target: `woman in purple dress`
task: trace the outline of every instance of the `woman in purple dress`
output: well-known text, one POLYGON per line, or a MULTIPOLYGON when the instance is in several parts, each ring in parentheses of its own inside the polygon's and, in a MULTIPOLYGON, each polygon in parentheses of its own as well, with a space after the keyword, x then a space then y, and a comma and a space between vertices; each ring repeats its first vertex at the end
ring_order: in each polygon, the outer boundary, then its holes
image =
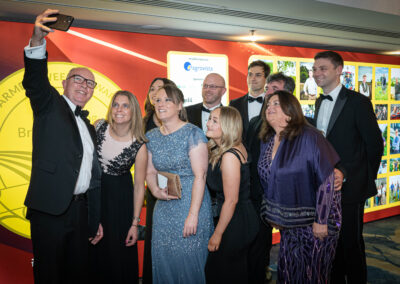
POLYGON ((264 198, 261 212, 262 218, 274 227, 279 229, 281 234, 280 248, 278 260, 278 283, 327 283, 328 281, 339 233, 341 220, 340 197, 340 191, 334 191, 334 167, 339 161, 339 157, 333 148, 320 132, 307 123, 302 113, 301 107, 297 99, 287 91, 278 91, 267 98, 262 110, 263 125, 260 132, 261 148, 258 169, 264 193, 264 198))

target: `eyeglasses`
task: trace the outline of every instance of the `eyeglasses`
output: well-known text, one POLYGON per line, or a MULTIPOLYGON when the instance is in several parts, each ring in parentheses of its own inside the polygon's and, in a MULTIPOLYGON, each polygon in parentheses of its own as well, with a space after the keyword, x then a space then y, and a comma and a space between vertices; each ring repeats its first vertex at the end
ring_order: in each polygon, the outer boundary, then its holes
POLYGON ((96 87, 97 83, 95 81, 88 79, 85 78, 79 75, 75 74, 67 78, 67 80, 71 78, 73 78, 75 83, 82 84, 86 81, 86 84, 88 88, 94 89, 96 87))
POLYGON ((223 86, 219 86, 213 85, 203 84, 202 87, 203 89, 207 89, 208 88, 212 90, 216 90, 218 88, 226 88, 223 86))

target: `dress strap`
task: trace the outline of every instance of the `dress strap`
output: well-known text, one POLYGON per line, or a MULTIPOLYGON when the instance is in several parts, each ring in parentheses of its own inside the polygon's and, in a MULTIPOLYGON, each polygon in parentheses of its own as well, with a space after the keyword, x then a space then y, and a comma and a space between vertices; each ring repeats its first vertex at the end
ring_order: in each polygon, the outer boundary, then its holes
POLYGON ((95 130, 98 131, 102 125, 106 123, 106 120, 104 119, 100 119, 96 125, 95 130))
POLYGON ((231 148, 229 149, 228 149, 225 153, 229 152, 235 155, 239 160, 241 164, 243 164, 241 159, 239 155, 240 154, 243 158, 243 160, 247 160, 246 159, 242 153, 241 152, 241 151, 235 148, 231 148))

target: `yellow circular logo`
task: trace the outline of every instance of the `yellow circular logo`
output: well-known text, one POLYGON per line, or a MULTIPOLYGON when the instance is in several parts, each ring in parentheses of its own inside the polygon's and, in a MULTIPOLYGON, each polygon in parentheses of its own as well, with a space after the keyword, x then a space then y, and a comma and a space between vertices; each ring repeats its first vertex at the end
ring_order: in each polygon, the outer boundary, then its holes
MULTIPOLYGON (((33 116, 29 100, 25 95, 25 91, 22 84, 24 69, 21 69, 10 75, 0 82, 0 224, 16 234, 29 238, 30 234, 29 220, 25 219, 26 209, 24 202, 30 180, 32 148, 32 134, 33 116)), ((120 89, 113 81, 97 71, 89 68, 94 73, 97 84, 92 98, 84 108, 90 111, 89 118, 92 123, 96 120, 105 117, 109 103, 113 94, 120 89)), ((70 69, 76 67, 86 67, 81 65, 65 62, 48 62, 48 74, 50 82, 61 94, 63 93, 62 82, 66 77, 70 69)))

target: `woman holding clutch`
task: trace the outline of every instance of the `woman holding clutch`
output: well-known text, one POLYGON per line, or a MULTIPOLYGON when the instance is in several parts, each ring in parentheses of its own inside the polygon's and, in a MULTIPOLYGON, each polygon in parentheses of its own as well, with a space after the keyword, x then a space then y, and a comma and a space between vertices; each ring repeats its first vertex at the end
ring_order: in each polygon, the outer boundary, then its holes
POLYGON ((234 107, 219 107, 211 112, 207 126, 206 136, 210 138, 208 143, 209 157, 209 165, 207 177, 207 184, 210 190, 216 192, 218 217, 215 230, 208 244, 209 254, 205 270, 207 283, 248 283, 247 260, 248 248, 258 231, 258 218, 249 197, 250 193, 250 172, 247 152, 241 141, 242 133, 242 120, 240 114, 234 107))
POLYGON ((137 245, 139 216, 142 208, 144 196, 144 186, 147 164, 147 158, 146 139, 143 133, 140 107, 135 96, 128 91, 118 91, 113 96, 109 107, 106 120, 100 120, 95 123, 97 135, 97 152, 102 169, 101 192, 101 221, 104 231, 104 236, 97 246, 93 248, 94 254, 93 258, 96 282, 101 283, 138 283, 138 256, 137 245), (132 183, 131 168, 135 163, 134 184, 132 183))
POLYGON ((153 283, 205 283, 204 268, 208 252, 207 243, 212 231, 212 222, 210 197, 205 185, 208 160, 207 149, 207 140, 202 131, 198 127, 186 122, 186 114, 183 106, 184 98, 182 92, 174 85, 166 84, 156 93, 155 108, 156 114, 162 123, 161 128, 156 128, 148 132, 148 152, 147 183, 153 194, 157 199, 153 215, 152 250, 153 283), (182 188, 180 200, 168 194, 168 188, 159 188, 157 176, 159 171, 166 172, 179 175, 182 188))
MULTIPOLYGON (((146 207, 146 230, 144 246, 143 269, 143 273, 142 278, 144 284, 152 284, 152 271, 151 250, 152 228, 152 224, 153 212, 156 199, 151 193, 151 192, 148 188, 145 193, 146 207)), ((157 117, 154 107, 155 96, 158 90, 162 87, 167 84, 171 84, 175 85, 174 82, 166 78, 156 77, 151 83, 148 93, 146 97, 144 108, 145 108, 145 115, 143 119, 143 125, 145 134, 152 129, 156 128, 161 126, 161 121, 157 117)))

